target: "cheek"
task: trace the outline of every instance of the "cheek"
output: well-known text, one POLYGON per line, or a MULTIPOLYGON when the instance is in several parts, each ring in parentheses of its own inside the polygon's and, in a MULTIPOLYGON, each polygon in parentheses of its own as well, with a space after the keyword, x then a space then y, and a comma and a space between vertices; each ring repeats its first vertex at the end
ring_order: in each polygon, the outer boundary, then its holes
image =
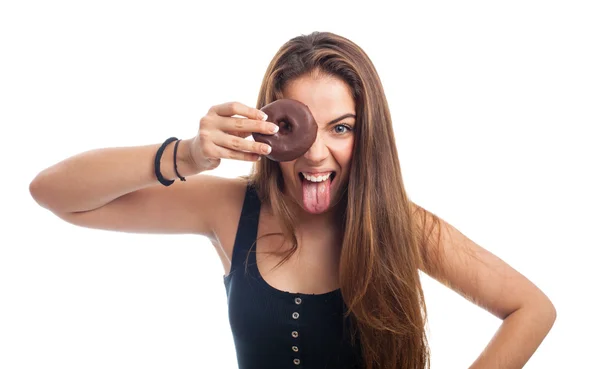
POLYGON ((335 155, 336 159, 340 165, 344 166, 348 165, 352 157, 353 147, 353 140, 345 140, 340 142, 335 143, 331 148, 335 155))

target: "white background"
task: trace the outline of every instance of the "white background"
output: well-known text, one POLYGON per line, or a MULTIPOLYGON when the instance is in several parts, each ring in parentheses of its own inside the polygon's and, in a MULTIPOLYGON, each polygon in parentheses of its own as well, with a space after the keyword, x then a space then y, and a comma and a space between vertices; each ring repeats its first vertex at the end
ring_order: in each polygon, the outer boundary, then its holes
MULTIPOLYGON (((599 227, 598 128, 600 121, 600 13, 595 1, 520 1, 497 2, 461 1, 400 2, 396 5, 376 2, 226 2, 208 5, 200 2, 64 1, 5 1, 0 7, 0 114, 2 173, 2 233, 0 253, 0 368, 236 368, 236 360, 227 318, 223 273, 217 254, 206 239, 192 236, 124 234, 70 226, 34 203, 27 186, 38 172, 70 156, 93 148, 160 143, 169 136, 188 138, 195 135, 199 120, 212 105, 235 100, 254 106, 265 69, 279 47, 290 38, 317 30, 335 32, 357 42, 371 57, 381 77, 391 109, 405 184, 411 199, 450 222, 477 243, 495 253, 534 282, 553 300, 559 315, 554 327, 526 368, 557 368, 600 367, 596 357, 599 323, 597 250, 600 245, 599 227)), ((429 312, 432 368, 468 368, 501 325, 499 320, 423 274, 429 312)), ((231 177, 249 173, 250 163, 226 161, 212 174, 231 177)))

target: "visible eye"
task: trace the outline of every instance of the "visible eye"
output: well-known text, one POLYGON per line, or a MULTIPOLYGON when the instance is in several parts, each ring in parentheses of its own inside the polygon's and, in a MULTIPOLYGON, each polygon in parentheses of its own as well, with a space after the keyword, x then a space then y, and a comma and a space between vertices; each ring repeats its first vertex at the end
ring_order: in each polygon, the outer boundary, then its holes
POLYGON ((353 130, 351 126, 344 124, 337 124, 334 128, 335 131, 336 129, 336 133, 340 133, 341 134, 345 133, 350 132, 353 130), (341 130, 341 131, 337 128, 340 127, 347 129, 345 130, 347 131, 341 130))

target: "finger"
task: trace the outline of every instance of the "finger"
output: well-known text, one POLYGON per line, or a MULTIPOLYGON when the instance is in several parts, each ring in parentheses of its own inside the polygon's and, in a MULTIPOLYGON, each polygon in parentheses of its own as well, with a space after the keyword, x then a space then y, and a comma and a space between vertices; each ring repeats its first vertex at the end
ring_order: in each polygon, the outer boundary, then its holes
POLYGON ((261 155, 249 152, 244 152, 230 149, 216 145, 215 151, 217 151, 219 157, 227 159, 247 161, 251 161, 253 162, 259 160, 261 157, 261 155))
POLYGON ((221 147, 236 151, 244 151, 254 153, 254 154, 265 155, 269 154, 271 151, 271 147, 267 144, 262 143, 254 141, 247 140, 243 138, 233 135, 231 135, 221 131, 217 131, 213 138, 213 143, 221 147))
POLYGON ((266 114, 259 110, 248 106, 243 104, 239 102, 230 102, 214 106, 208 111, 221 116, 230 117, 234 115, 240 115, 251 119, 262 120, 266 120, 266 114))
POLYGON ((275 124, 259 120, 250 119, 246 118, 226 117, 222 117, 221 120, 222 123, 219 128, 224 131, 243 132, 253 132, 271 135, 277 132, 280 128, 275 124))

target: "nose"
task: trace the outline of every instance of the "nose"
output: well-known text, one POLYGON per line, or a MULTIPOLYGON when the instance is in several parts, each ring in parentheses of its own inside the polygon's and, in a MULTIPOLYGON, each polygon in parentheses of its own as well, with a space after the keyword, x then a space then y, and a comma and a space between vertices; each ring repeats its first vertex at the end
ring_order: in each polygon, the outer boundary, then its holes
POLYGON ((319 132, 313 144, 309 149, 304 155, 304 156, 309 162, 318 163, 322 162, 328 155, 328 149, 325 140, 321 137, 321 133, 319 132))

